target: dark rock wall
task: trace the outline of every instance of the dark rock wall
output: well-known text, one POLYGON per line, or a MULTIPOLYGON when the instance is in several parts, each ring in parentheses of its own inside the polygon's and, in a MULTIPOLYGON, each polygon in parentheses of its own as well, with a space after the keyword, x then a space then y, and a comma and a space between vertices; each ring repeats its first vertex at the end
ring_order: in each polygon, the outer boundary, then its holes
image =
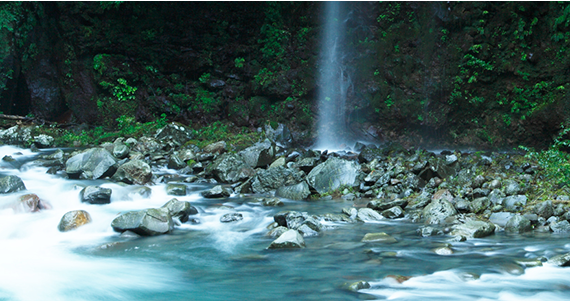
MULTIPOLYGON (((118 117, 127 116, 142 122, 153 120, 164 114, 170 119, 197 127, 227 119, 237 126, 253 129, 271 121, 287 123, 298 140, 310 143, 315 134, 311 131, 318 113, 315 97, 323 3, 300 2, 5 2, 0 5, 3 14, 0 23, 0 109, 4 114, 33 115, 48 120, 116 126, 118 117)), ((549 145, 563 123, 568 123, 568 91, 570 4, 554 2, 351 2, 346 5, 346 26, 345 65, 352 79, 347 108, 348 124, 385 141, 398 141, 413 144, 443 144, 485 147, 506 147, 521 144, 539 146, 549 145)))

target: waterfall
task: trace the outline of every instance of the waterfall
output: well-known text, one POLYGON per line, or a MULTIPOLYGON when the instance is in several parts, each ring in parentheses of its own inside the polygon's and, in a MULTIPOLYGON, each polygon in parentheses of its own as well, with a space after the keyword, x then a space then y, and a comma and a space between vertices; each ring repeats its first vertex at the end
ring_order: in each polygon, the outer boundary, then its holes
POLYGON ((345 45, 345 20, 341 17, 343 2, 325 2, 324 26, 324 30, 322 34, 318 81, 318 91, 317 95, 319 104, 318 131, 318 136, 316 144, 313 148, 318 149, 338 150, 343 148, 342 145, 348 143, 346 139, 347 126, 346 103, 348 91, 351 85, 351 81, 350 76, 343 64, 343 58, 345 51, 342 46, 345 45))

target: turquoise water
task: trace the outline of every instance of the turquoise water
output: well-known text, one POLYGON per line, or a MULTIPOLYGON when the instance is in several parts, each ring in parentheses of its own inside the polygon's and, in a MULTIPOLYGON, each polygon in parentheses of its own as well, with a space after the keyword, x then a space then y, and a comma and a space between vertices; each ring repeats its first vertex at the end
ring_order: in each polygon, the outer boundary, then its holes
MULTIPOLYGON (((110 228, 110 223, 119 212, 160 206, 173 197, 166 195, 164 184, 153 185, 151 197, 144 198, 134 193, 136 187, 124 186, 103 180, 93 181, 66 180, 58 176, 45 174, 46 169, 27 162, 35 155, 24 150, 5 146, 0 148, 0 155, 22 152, 19 169, 2 161, 0 169, 1 174, 14 174, 22 178, 30 193, 35 193, 54 208, 37 213, 16 214, 10 206, 21 193, 0 196, 0 244, 2 251, 0 258, 0 300, 363 300, 567 300, 570 295, 570 269, 546 266, 522 269, 514 263, 514 259, 548 257, 570 251, 570 235, 540 234, 510 235, 500 232, 490 237, 450 243, 448 235, 422 238, 415 233, 418 226, 404 219, 374 223, 326 223, 328 228, 315 237, 305 237, 307 248, 300 250, 266 250, 273 239, 266 236, 267 226, 273 222, 273 215, 282 210, 306 211, 311 214, 338 213, 344 207, 354 206, 352 202, 337 200, 311 202, 284 200, 285 206, 276 208, 262 207, 250 198, 233 197, 221 200, 206 200, 198 195, 210 185, 187 184, 192 193, 177 199, 189 201, 199 209, 198 224, 187 223, 176 228, 172 234, 145 238, 124 238, 110 228), (95 184, 114 189, 110 205, 81 204, 78 196, 82 185, 95 184), (82 208, 91 214, 93 222, 74 231, 63 233, 56 230, 59 220, 65 212, 82 208), (359 241, 369 232, 387 232, 399 241, 394 244, 366 244, 359 241), (219 218, 230 211, 219 205, 231 206, 245 218, 237 223, 220 223, 219 218), (372 287, 355 293, 341 289, 342 283, 367 280, 372 287), (448 256, 437 255, 433 250, 448 243, 454 253, 448 256), (409 276, 410 280, 400 283, 387 275, 409 276)), ((155 173, 174 173, 168 170, 156 170, 155 173)))

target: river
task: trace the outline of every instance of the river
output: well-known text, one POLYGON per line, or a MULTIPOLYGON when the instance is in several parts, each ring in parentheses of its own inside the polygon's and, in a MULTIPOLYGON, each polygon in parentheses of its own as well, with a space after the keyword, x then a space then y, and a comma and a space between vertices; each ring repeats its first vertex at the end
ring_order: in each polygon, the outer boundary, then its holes
MULTIPOLYGON (((36 165, 33 160, 39 154, 11 146, 1 146, 0 156, 13 155, 15 162, 0 162, 0 174, 20 176, 28 190, 0 196, 0 268, 0 300, 305 300, 567 300, 570 296, 570 269, 548 266, 520 268, 514 260, 550 257, 570 251, 570 234, 530 233, 522 235, 499 232, 489 237, 452 243, 450 237, 444 235, 422 238, 415 232, 419 226, 405 219, 368 223, 327 223, 327 228, 318 236, 305 238, 307 248, 298 250, 266 250, 273 239, 266 236, 268 225, 273 222, 273 215, 282 210, 306 211, 311 214, 338 213, 344 207, 354 206, 352 201, 332 200, 310 202, 285 200, 283 207, 263 207, 252 198, 204 199, 199 193, 210 188, 212 184, 187 184, 189 193, 178 200, 191 202, 200 212, 195 217, 200 223, 187 223, 177 227, 171 234, 144 238, 122 237, 111 229, 110 223, 120 212, 161 206, 173 197, 166 194, 166 184, 152 184, 150 198, 137 194, 137 186, 122 185, 105 180, 72 180, 46 173, 47 168, 36 165), (33 192, 54 208, 35 213, 17 213, 11 207, 19 195, 33 192), (99 185, 112 189, 111 204, 93 205, 80 202, 79 192, 85 185, 99 185), (62 233, 57 228, 60 219, 68 210, 87 210, 94 221, 73 231, 62 233), (368 244, 359 242, 369 232, 387 232, 399 241, 393 244, 368 244), (372 286, 357 293, 342 290, 342 283, 367 280, 372 286), (220 223, 220 216, 233 210, 243 213, 244 219, 233 223, 220 223), (438 255, 432 250, 447 245, 454 251, 450 256, 438 255), (400 283, 388 275, 412 276, 409 280, 400 283)), ((155 174, 175 174, 174 170, 156 169, 155 174)))

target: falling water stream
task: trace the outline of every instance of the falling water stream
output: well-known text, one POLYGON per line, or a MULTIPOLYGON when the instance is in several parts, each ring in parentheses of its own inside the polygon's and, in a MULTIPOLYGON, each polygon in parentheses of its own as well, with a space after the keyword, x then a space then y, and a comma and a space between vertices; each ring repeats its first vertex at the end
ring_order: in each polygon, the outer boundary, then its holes
MULTIPOLYGON (((325 223, 328 228, 315 237, 306 237, 306 249, 282 251, 266 249, 273 239, 266 236, 268 226, 277 212, 284 210, 306 211, 310 214, 337 213, 344 207, 352 207, 354 202, 338 199, 311 202, 283 199, 285 205, 279 208, 263 207, 252 198, 234 196, 224 199, 203 199, 199 193, 210 188, 211 184, 186 184, 190 193, 177 199, 191 202, 199 211, 197 224, 187 223, 177 227, 171 234, 142 238, 123 237, 113 231, 109 224, 119 212, 161 206, 173 197, 166 194, 166 184, 151 185, 152 195, 144 197, 137 193, 137 186, 122 185, 106 180, 70 180, 58 175, 46 174, 47 168, 36 165, 33 161, 37 154, 24 149, 2 145, 0 156, 11 155, 18 161, 12 163, 0 161, 0 174, 20 176, 28 190, 0 196, 0 268, 0 300, 276 300, 358 300, 362 299, 417 300, 567 300, 570 295, 570 269, 546 266, 522 269, 514 264, 514 259, 548 257, 570 251, 569 234, 541 234, 509 235, 499 232, 493 236, 461 242, 449 242, 449 236, 420 237, 416 233, 418 226, 404 219, 367 223, 325 223), (19 195, 32 192, 51 204, 52 209, 33 213, 16 213, 11 206, 19 195), (86 185, 99 185, 112 189, 111 204, 93 205, 79 202, 79 190, 86 185), (91 213, 93 221, 73 231, 62 233, 57 230, 58 222, 67 211, 81 209, 91 213), (366 244, 359 241, 368 232, 387 232, 399 241, 393 244, 366 244), (342 283, 367 280, 372 286, 357 293, 341 290, 342 283), (233 210, 242 213, 245 219, 232 223, 220 223, 220 216, 233 210), (448 256, 437 255, 432 249, 449 243, 454 253, 448 256), (412 276, 410 280, 398 283, 387 275, 412 276)), ((156 175, 175 173, 167 169, 154 169, 156 175)))

